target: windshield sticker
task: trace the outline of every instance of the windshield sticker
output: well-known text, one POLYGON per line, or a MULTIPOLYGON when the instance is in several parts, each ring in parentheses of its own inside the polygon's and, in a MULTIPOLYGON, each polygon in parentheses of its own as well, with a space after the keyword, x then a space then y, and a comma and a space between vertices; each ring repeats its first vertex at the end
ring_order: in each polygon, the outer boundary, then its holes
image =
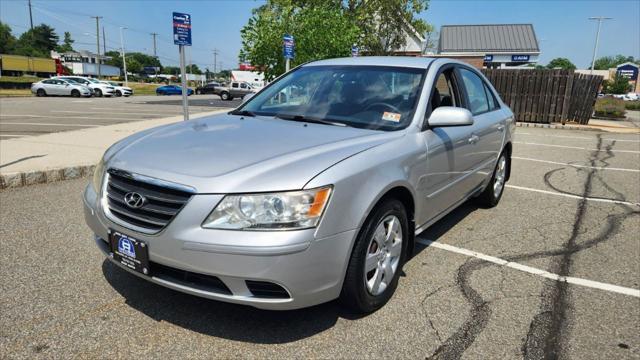
POLYGON ((400 122, 401 116, 402 115, 398 113, 388 112, 384 112, 382 116, 382 119, 387 121, 400 122))

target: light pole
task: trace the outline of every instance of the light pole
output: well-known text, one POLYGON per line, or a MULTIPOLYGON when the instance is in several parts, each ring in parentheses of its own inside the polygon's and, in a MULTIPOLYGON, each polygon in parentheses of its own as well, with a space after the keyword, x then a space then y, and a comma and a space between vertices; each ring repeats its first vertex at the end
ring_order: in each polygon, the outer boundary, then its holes
POLYGON ((599 38, 601 27, 603 20, 609 20, 613 18, 609 17, 606 17, 600 16, 598 17, 589 17, 589 20, 597 20, 598 24, 596 38, 595 44, 593 52, 592 62, 590 72, 590 74, 593 74, 597 51, 599 40, 599 38))
POLYGON ((121 50, 121 56, 122 54, 124 72, 125 82, 125 86, 128 86, 128 79, 126 61, 125 51, 124 44, 123 30, 128 29, 125 27, 120 26, 120 30, 121 50))

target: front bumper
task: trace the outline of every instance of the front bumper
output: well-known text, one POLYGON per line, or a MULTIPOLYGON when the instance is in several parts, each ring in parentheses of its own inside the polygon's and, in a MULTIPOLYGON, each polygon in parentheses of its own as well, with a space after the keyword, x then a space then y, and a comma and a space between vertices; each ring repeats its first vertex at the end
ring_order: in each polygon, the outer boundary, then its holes
POLYGON ((221 200, 222 195, 194 195, 169 225, 158 234, 150 235, 139 233, 121 226, 107 218, 101 208, 101 201, 90 183, 84 193, 84 210, 86 222, 95 234, 96 244, 109 259, 110 250, 107 241, 110 229, 130 235, 148 244, 150 261, 175 270, 218 278, 229 289, 227 293, 209 290, 157 276, 152 272, 151 276, 133 273, 147 280, 169 288, 197 296, 273 310, 286 310, 306 307, 330 301, 339 296, 356 230, 344 232, 320 239, 315 238, 315 229, 276 232, 238 231, 203 229, 200 225, 207 213, 201 214, 204 205, 210 210, 221 200), (285 289, 288 294, 287 298, 272 298, 254 295, 246 281, 255 281, 276 284, 285 289))

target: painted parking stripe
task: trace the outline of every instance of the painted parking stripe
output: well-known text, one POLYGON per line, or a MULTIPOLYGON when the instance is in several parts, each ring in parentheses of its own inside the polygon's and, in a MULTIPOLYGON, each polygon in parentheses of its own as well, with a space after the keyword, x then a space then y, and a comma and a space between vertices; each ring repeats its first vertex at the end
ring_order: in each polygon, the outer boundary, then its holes
MULTIPOLYGON (((152 115, 163 116, 168 114, 166 113, 162 113, 157 111, 156 109, 154 113, 149 113, 147 112, 143 113, 139 111, 116 111, 112 110, 107 112, 99 112, 93 111, 95 112, 82 111, 60 110, 52 110, 51 113, 69 113, 74 114, 72 113, 91 115, 89 114, 102 115, 152 115)), ((180 114, 175 114, 178 115, 180 114)))
POLYGON ((562 165, 581 168, 587 168, 599 170, 627 171, 628 172, 640 172, 640 169, 615 168, 613 167, 601 167, 582 165, 566 163, 544 160, 529 158, 513 156, 512 155, 512 159, 516 159, 520 160, 536 162, 546 163, 558 165, 562 165))
POLYGON ((528 191, 546 194, 550 195, 561 196, 569 198, 591 201, 598 202, 610 203, 623 205, 636 206, 640 206, 640 203, 636 203, 618 200, 586 197, 571 194, 567 194, 554 191, 542 190, 540 189, 530 188, 507 184, 506 187, 519 190, 528 191))
POLYGON ((101 120, 128 120, 132 121, 147 120, 151 119, 139 118, 125 118, 109 117, 87 116, 64 116, 42 115, 32 115, 29 114, 25 115, 4 115, 0 116, 0 120, 10 117, 16 118, 15 117, 21 118, 20 117, 38 118, 49 119, 53 118, 66 119, 78 119, 101 120))
POLYGON ((539 143, 523 142, 517 142, 517 141, 514 143, 518 144, 538 146, 554 147, 561 148, 573 149, 582 150, 592 151, 605 152, 609 151, 613 152, 626 153, 631 153, 640 154, 640 151, 632 150, 620 150, 614 149, 608 150, 588 148, 571 146, 562 145, 548 144, 539 143))
MULTIPOLYGON (((517 136, 518 135, 523 135, 543 137, 567 138, 572 139, 595 140, 598 138, 594 137, 569 136, 563 135, 538 134, 527 133, 525 132, 520 132, 516 131, 517 136)), ((628 139, 605 138, 602 138, 602 140, 622 142, 640 142, 640 140, 628 139)))
POLYGON ((640 290, 611 284, 594 281, 575 277, 564 276, 548 272, 548 271, 509 261, 474 251, 426 239, 416 238, 416 242, 426 246, 432 247, 476 258, 502 266, 508 267, 517 270, 542 277, 551 280, 565 282, 570 284, 612 292, 635 297, 640 297, 640 290))
POLYGON ((17 123, 13 123, 1 122, 0 126, 5 125, 19 125, 40 126, 54 126, 75 127, 99 127, 102 125, 84 124, 70 124, 48 123, 22 123, 24 122, 17 123))

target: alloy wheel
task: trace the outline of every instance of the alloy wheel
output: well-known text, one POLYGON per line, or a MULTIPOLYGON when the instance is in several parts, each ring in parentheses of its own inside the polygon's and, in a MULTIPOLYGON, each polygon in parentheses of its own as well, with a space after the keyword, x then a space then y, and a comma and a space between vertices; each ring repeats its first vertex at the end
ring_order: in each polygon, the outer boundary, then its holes
POLYGON ((364 280, 367 290, 372 296, 377 296, 383 293, 393 280, 395 273, 398 268, 402 251, 402 244, 403 238, 402 227, 399 219, 394 215, 389 215, 382 220, 378 225, 368 245, 365 261, 364 280))
POLYGON ((505 156, 501 154, 496 170, 493 187, 494 195, 495 198, 499 198, 503 189, 506 175, 507 163, 505 156))

